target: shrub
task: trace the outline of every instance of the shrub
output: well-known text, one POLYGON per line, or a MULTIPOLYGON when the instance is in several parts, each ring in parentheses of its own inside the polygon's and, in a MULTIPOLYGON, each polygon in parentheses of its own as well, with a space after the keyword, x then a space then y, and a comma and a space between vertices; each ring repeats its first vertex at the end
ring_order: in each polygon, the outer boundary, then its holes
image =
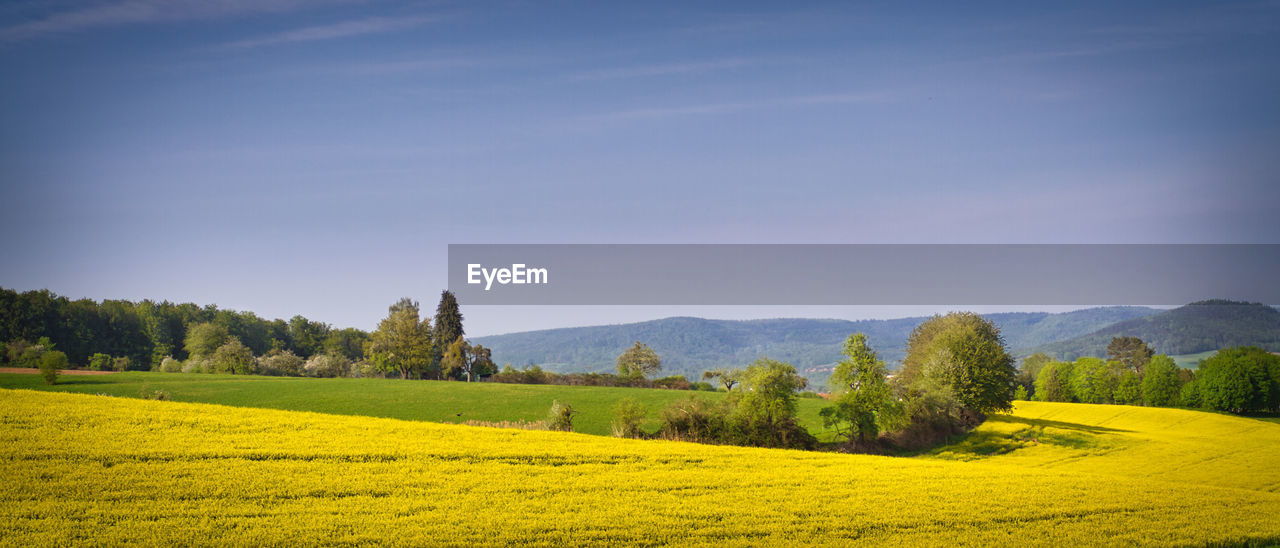
POLYGON ((144 399, 163 401, 167 401, 171 400, 171 396, 167 391, 159 390, 155 390, 150 393, 144 396, 144 399))
POLYGON ((110 370, 112 363, 111 356, 103 353, 95 353, 89 358, 88 365, 88 369, 96 371, 101 371, 110 370))
POLYGON ((661 410, 659 435, 666 439, 707 443, 720 442, 725 430, 726 416, 726 405, 716 405, 705 399, 691 394, 686 398, 673 402, 661 410))
POLYGON ((613 409, 614 417, 611 426, 612 434, 617 437, 638 438, 642 436, 641 425, 647 416, 647 410, 640 402, 632 398, 624 398, 616 403, 613 409))
POLYGON ((298 376, 302 375, 304 361, 291 351, 287 350, 279 351, 274 350, 267 355, 258 358, 258 367, 260 374, 275 376, 298 376))
POLYGON ((212 363, 213 371, 217 373, 240 374, 250 374, 255 372, 256 364, 252 351, 233 336, 229 341, 217 348, 212 357, 212 363))
POLYGON ((177 360, 170 356, 165 356, 162 361, 160 367, 161 372, 173 373, 182 372, 183 370, 183 364, 181 361, 177 360))
POLYGON ((554 401, 549 411, 546 425, 548 430, 565 431, 572 431, 572 416, 574 412, 569 404, 562 404, 558 401, 554 401))
POLYGON ((689 390, 691 387, 691 383, 682 375, 676 375, 660 378, 652 381, 652 387, 657 388, 681 390, 689 390))
POLYGON ((113 358, 112 365, 112 370, 119 372, 121 372, 129 370, 131 363, 130 357, 125 356, 113 358))
POLYGON ((308 360, 303 366, 303 372, 306 376, 315 377, 344 377, 349 375, 350 367, 350 361, 343 356, 323 354, 314 356, 308 360))
POLYGON ((1027 389, 1024 385, 1020 385, 1015 389, 1014 398, 1015 401, 1027 401, 1028 399, 1027 389))
POLYGON ((43 353, 39 360, 39 368, 40 372, 47 384, 51 385, 56 383, 59 372, 67 367, 67 357, 63 352, 54 350, 43 353))

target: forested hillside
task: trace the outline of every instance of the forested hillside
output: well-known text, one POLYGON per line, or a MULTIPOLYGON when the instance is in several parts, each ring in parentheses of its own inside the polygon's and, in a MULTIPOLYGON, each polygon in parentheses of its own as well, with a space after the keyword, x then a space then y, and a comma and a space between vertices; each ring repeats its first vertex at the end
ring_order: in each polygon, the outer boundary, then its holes
POLYGON ((1268 305, 1220 300, 1209 300, 1190 304, 1179 308, 1110 325, 1089 334, 1040 346, 1026 353, 1041 351, 1057 359, 1072 360, 1082 356, 1104 357, 1111 338, 1122 336, 1135 336, 1147 342, 1157 353, 1171 355, 1191 354, 1239 346, 1256 346, 1272 351, 1280 351, 1280 311, 1268 305))
MULTIPOLYGON (((556 371, 612 371, 617 355, 636 341, 644 341, 662 356, 664 373, 695 376, 706 370, 722 366, 740 366, 762 355, 792 363, 803 371, 833 363, 839 359, 841 342, 851 333, 862 332, 868 336, 868 341, 887 361, 894 362, 904 357, 906 337, 925 317, 856 321, 821 319, 717 320, 686 317, 676 317, 638 323, 544 330, 475 338, 478 342, 493 350, 493 359, 498 363, 510 363, 518 367, 531 363, 556 371)), ((1102 307, 1064 313, 1000 313, 986 315, 999 326, 1010 349, 1026 348, 1091 332, 1107 325, 1160 312, 1155 309, 1139 307, 1102 307)))

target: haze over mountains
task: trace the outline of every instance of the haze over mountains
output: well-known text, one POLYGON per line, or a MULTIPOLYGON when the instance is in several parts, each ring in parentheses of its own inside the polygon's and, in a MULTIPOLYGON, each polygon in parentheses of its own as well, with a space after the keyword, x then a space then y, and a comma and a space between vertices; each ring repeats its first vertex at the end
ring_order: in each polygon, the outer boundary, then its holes
MULTIPOLYGON (((687 317, 675 317, 637 323, 542 330, 475 338, 476 342, 492 348, 495 362, 519 367, 532 363, 555 372, 612 372, 617 355, 636 340, 647 343, 663 357, 663 374, 682 374, 693 379, 706 370, 722 366, 739 367, 763 355, 792 363, 814 382, 825 379, 829 366, 839 359, 840 344, 850 333, 863 332, 891 367, 904 357, 907 335, 927 317, 857 321, 820 319, 717 320, 687 317)), ((1149 341, 1158 353, 1183 354, 1241 345, 1256 345, 1280 351, 1280 311, 1265 305, 1208 301, 1169 310, 1140 307, 1101 307, 1062 313, 998 313, 985 315, 1000 327, 1008 346, 1018 358, 1042 350, 1064 360, 1086 355, 1103 356, 1112 336, 1133 335, 1149 341)))

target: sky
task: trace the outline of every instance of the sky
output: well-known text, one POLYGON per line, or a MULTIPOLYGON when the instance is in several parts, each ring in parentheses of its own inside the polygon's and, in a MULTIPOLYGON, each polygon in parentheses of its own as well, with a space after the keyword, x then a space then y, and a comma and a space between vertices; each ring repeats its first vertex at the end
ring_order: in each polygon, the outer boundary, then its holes
MULTIPOLYGON (((299 314, 340 327, 371 329, 399 297, 411 296, 431 309, 446 284, 446 250, 449 243, 1280 243, 1280 63, 1280 2, 897 3, 605 2, 426 2, 339 0, 17 0, 0 4, 0 286, 20 290, 43 288, 74 298, 191 301, 286 318, 299 314)), ((893 317, 935 311, 909 307, 472 307, 462 304, 470 335, 686 315, 733 318, 794 316, 893 317)))

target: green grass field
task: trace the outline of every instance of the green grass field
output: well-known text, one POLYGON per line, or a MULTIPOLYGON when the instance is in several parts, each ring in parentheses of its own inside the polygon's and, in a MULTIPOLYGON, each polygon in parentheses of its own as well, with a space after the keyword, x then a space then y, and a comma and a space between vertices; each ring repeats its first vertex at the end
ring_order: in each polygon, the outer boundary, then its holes
POLYGON ((1218 350, 1211 350, 1192 354, 1174 355, 1170 356, 1178 367, 1189 369, 1196 369, 1201 361, 1215 354, 1218 350))
MULTIPOLYGON (((608 436, 615 402, 623 398, 634 398, 646 406, 651 418, 648 429, 656 429, 658 411, 673 401, 693 394, 712 399, 724 398, 724 393, 628 388, 528 385, 434 381, 408 381, 397 379, 333 379, 139 372, 129 372, 106 375, 62 375, 55 386, 46 385, 38 375, 0 374, 0 388, 19 388, 143 398, 157 390, 167 392, 174 401, 208 403, 236 406, 451 423, 477 421, 535 421, 545 419, 553 400, 569 403, 577 412, 574 418, 574 431, 608 436)), ((799 418, 815 435, 824 436, 818 412, 827 403, 822 400, 801 398, 799 402, 799 418)))
POLYGON ((643 545, 1130 546, 1269 546, 1280 542, 1280 471, 1274 458, 1280 446, 1280 424, 1195 411, 1114 406, 1020 402, 1013 414, 994 417, 960 443, 912 458, 746 448, 438 424, 426 422, 21 390, 0 390, 0 539, 0 545, 407 545, 643 545))

